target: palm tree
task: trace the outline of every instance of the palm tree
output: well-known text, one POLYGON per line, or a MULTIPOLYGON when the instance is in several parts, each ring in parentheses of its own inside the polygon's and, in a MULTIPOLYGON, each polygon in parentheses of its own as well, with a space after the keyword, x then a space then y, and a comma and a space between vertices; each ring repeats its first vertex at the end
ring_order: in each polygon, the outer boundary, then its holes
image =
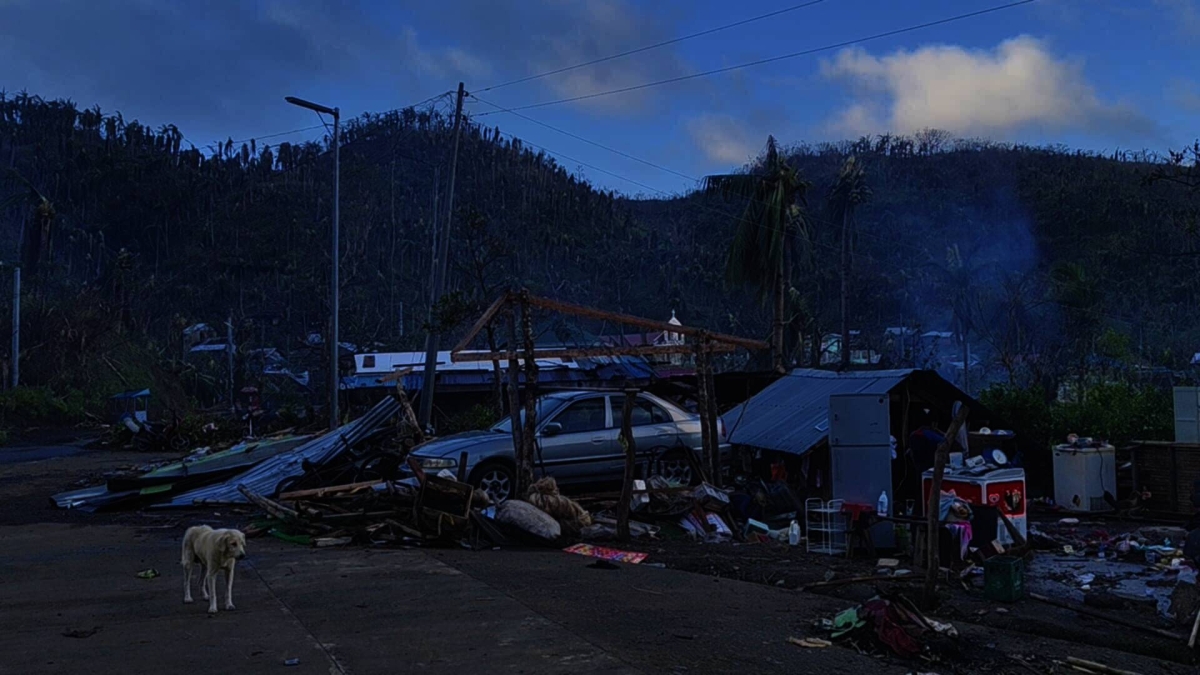
POLYGON ((34 227, 26 230, 22 219, 22 232, 19 238, 21 249, 21 261, 30 276, 36 274, 39 261, 45 256, 50 256, 56 210, 52 203, 27 179, 11 168, 6 174, 18 186, 19 191, 0 202, 0 212, 10 207, 24 204, 31 207, 34 227))
POLYGON ((746 173, 705 176, 703 190, 748 202, 738 221, 738 225, 726 261, 726 277, 732 283, 757 287, 761 301, 773 295, 772 364, 776 372, 784 373, 784 317, 787 292, 790 239, 802 218, 806 192, 809 186, 781 154, 774 137, 769 135, 765 154, 754 169, 746 173))
POLYGON ((841 291, 840 295, 841 333, 840 355, 842 369, 849 368, 851 355, 848 310, 848 283, 851 261, 851 237, 853 225, 853 217, 857 206, 867 200, 871 193, 870 188, 866 185, 864 169, 853 155, 846 159, 829 194, 829 203, 835 224, 841 222, 841 291))

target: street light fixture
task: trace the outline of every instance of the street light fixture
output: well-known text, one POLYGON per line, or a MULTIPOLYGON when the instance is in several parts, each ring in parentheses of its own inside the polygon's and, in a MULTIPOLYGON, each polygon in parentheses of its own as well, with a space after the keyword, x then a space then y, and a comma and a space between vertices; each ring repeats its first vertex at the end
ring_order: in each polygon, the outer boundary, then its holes
POLYGON ((339 135, 340 113, 338 108, 332 108, 288 95, 284 100, 289 103, 318 113, 332 115, 334 122, 333 134, 334 174, 333 207, 331 244, 332 255, 330 312, 331 316, 329 396, 330 416, 330 428, 335 429, 340 425, 339 406, 339 270, 339 192, 340 174, 339 135))

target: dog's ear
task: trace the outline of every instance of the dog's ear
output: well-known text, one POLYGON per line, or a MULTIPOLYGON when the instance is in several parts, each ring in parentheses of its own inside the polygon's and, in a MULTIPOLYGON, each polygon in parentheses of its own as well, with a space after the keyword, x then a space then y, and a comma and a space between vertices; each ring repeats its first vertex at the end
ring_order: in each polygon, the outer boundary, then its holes
POLYGON ((221 539, 221 543, 224 550, 228 551, 234 549, 237 543, 237 539, 235 533, 231 532, 222 533, 221 539))

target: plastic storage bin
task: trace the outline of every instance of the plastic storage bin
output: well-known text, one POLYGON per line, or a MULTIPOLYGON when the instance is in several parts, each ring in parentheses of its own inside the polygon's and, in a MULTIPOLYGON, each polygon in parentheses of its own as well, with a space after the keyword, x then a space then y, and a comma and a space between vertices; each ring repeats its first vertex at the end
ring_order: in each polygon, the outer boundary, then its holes
POLYGON ((993 601, 1008 602, 1014 602, 1021 599, 1024 595, 1024 559, 1008 556, 997 556, 984 561, 984 568, 985 587, 984 592, 985 597, 993 601))

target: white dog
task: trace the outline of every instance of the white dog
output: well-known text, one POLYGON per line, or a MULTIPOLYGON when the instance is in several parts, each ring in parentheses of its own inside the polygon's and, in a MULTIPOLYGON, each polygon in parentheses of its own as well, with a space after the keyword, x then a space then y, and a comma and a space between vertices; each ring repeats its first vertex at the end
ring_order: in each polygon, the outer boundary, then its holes
POLYGON ((185 586, 184 603, 192 603, 191 582, 193 567, 199 565, 203 571, 202 584, 203 598, 209 600, 208 613, 217 613, 217 599, 216 578, 221 569, 225 571, 227 582, 225 610, 233 610, 232 591, 236 561, 245 557, 245 534, 235 529, 213 529, 207 525, 188 527, 183 538, 181 563, 185 570, 185 586))

